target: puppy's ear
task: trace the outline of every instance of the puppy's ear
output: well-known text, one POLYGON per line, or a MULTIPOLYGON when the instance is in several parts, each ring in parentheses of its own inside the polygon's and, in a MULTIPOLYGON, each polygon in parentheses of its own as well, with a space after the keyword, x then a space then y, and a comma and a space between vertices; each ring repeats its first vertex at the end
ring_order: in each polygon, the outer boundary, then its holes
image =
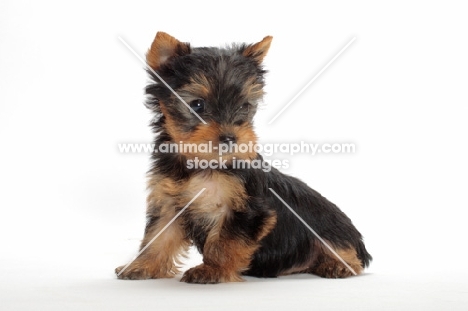
POLYGON ((158 70, 166 61, 172 57, 185 55, 190 53, 190 44, 181 42, 176 39, 168 34, 163 32, 157 32, 157 33, 151 47, 148 51, 146 57, 148 65, 154 70, 158 70))
POLYGON ((246 57, 253 58, 256 62, 260 64, 262 62, 268 51, 272 40, 274 38, 271 36, 266 36, 263 40, 257 43, 247 46, 243 52, 241 53, 246 57))

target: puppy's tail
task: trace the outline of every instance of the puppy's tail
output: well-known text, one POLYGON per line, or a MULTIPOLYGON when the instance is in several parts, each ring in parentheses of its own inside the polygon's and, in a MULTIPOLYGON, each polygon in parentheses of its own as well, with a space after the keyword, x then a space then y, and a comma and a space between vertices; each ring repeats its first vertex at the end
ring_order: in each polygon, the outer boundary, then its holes
POLYGON ((368 267, 373 258, 372 257, 367 251, 363 241, 361 240, 360 240, 356 248, 357 255, 360 260, 361 260, 363 267, 364 268, 368 267))

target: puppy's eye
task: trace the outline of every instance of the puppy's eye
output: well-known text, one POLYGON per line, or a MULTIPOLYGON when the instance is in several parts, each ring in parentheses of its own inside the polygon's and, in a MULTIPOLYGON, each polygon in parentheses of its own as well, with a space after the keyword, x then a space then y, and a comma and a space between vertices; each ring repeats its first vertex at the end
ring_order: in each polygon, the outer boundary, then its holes
POLYGON ((240 112, 249 112, 251 105, 249 103, 245 103, 241 105, 239 109, 240 112))
POLYGON ((202 99, 198 99, 191 101, 189 105, 196 113, 203 113, 205 110, 205 101, 202 99))

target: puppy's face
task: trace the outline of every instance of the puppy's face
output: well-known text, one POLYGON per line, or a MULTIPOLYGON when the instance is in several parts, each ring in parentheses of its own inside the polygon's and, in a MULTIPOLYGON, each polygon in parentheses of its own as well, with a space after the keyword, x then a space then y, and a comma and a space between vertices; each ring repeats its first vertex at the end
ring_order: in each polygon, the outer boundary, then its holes
POLYGON ((247 160, 255 158, 256 154, 252 146, 257 142, 252 123, 259 101, 263 98, 264 74, 261 63, 268 50, 272 37, 267 37, 254 45, 241 45, 223 49, 215 48, 191 48, 188 43, 183 43, 164 33, 158 33, 147 55, 147 64, 162 78, 163 82, 151 71, 150 75, 158 83, 147 86, 147 93, 151 95, 149 106, 157 113, 162 113, 164 120, 163 126, 173 143, 188 146, 206 146, 210 148, 180 148, 179 152, 188 158, 233 160, 233 158, 247 160), (171 91, 164 82, 174 90, 176 94, 171 91))

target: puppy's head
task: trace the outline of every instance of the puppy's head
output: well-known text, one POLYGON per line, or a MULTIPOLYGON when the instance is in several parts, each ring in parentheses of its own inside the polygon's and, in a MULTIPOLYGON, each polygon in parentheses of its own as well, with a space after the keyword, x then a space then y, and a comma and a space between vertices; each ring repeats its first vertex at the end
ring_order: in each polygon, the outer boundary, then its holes
POLYGON ((240 148, 246 145, 253 145, 257 142, 252 123, 259 101, 263 98, 264 77, 265 71, 262 67, 262 62, 269 48, 272 38, 269 36, 257 43, 249 45, 244 44, 223 48, 213 48, 209 47, 193 48, 187 43, 181 42, 166 33, 158 32, 147 54, 147 62, 151 69, 149 73, 154 82, 145 88, 149 96, 148 107, 161 116, 159 124, 161 132, 173 143, 188 146, 200 145, 211 146, 209 151, 200 152, 199 148, 180 148, 178 152, 189 158, 209 159, 218 159, 220 155, 224 159, 230 161, 234 158, 248 160, 256 157, 253 148, 240 148), (225 145, 233 147, 226 150, 225 145), (224 152, 220 153, 220 147, 224 152))

